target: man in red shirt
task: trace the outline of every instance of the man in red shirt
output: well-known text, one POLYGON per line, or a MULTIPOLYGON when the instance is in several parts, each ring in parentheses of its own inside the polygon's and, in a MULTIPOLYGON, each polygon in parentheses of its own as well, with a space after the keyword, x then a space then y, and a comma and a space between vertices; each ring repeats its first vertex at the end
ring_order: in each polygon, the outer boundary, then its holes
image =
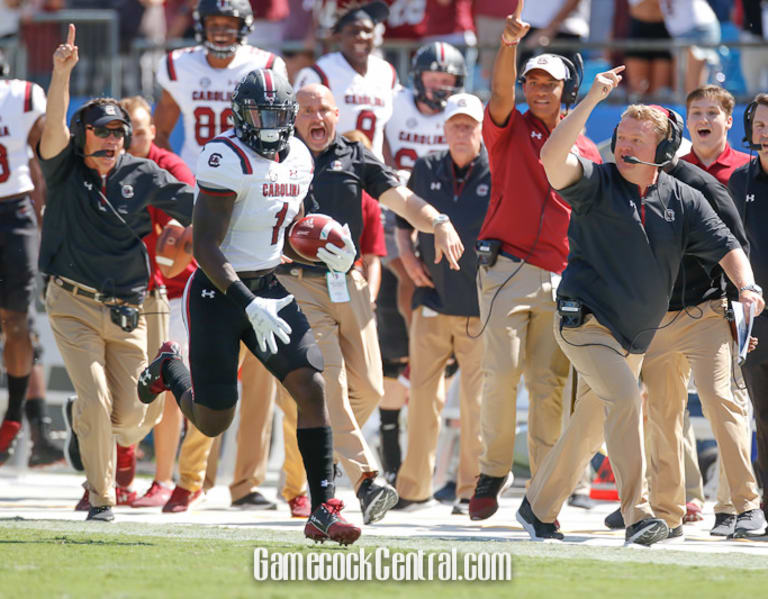
MULTIPOLYGON (((473 521, 488 518, 499 508, 497 498, 511 469, 514 451, 517 386, 524 373, 529 395, 528 440, 532 475, 557 440, 562 428, 563 390, 569 371, 569 362, 557 345, 552 332, 557 284, 567 263, 570 208, 550 186, 538 154, 542 146, 561 119, 561 103, 572 104, 581 78, 573 64, 551 53, 529 59, 522 73, 523 91, 530 109, 522 115, 515 106, 517 46, 531 26, 519 19, 524 3, 520 0, 513 14, 508 16, 494 65, 491 83, 491 96, 483 121, 483 136, 489 155, 492 179, 491 200, 477 243, 480 260, 478 287, 485 353, 483 362, 484 378, 481 423, 484 451, 479 463, 481 472, 468 510, 473 521)), ((580 136, 575 147, 582 156, 599 161, 585 137, 580 136)))
POLYGON ((686 98, 686 124, 691 136, 692 144, 691 151, 681 158, 708 172, 726 186, 734 169, 749 162, 750 158, 748 154, 732 149, 727 140, 727 135, 733 124, 732 112, 736 101, 731 93, 718 85, 706 85, 692 91, 686 98))

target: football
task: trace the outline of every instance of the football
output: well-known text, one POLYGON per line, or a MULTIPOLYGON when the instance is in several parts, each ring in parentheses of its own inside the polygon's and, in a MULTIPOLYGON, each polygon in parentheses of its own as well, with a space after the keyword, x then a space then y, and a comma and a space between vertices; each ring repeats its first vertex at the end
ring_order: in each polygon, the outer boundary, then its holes
POLYGON ((175 219, 171 219, 164 227, 157 241, 155 261, 160 271, 165 278, 173 278, 180 274, 189 264, 193 258, 192 235, 192 226, 184 227, 175 219))
POLYGON ((288 241, 295 252, 304 258, 311 261, 317 261, 317 250, 330 242, 339 247, 344 247, 342 225, 329 216, 321 214, 310 214, 297 221, 288 232, 288 241))

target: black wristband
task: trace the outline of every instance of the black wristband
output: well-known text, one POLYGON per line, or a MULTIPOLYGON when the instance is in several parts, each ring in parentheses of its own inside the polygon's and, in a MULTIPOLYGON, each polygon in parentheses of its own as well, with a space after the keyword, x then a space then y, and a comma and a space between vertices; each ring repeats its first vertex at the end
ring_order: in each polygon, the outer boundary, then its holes
POLYGON ((241 280, 237 280, 230 285, 225 292, 226 296, 232 300, 244 310, 251 301, 255 299, 255 295, 251 292, 241 280))

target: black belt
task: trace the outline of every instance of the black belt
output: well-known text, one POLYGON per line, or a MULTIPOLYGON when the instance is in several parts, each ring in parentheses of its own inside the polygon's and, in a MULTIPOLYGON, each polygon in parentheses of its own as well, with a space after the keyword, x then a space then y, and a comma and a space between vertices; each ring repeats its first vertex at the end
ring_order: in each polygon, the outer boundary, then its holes
POLYGON ((112 304, 129 303, 119 298, 98 292, 93 292, 76 285, 70 283, 60 278, 55 276, 50 279, 57 285, 76 296, 80 296, 107 304, 112 304))
POLYGON ((241 278, 241 280, 246 287, 252 292, 257 292, 263 290, 269 284, 273 277, 273 273, 271 272, 264 275, 256 277, 245 278, 241 278))
POLYGON ((502 251, 498 252, 503 256, 509 259, 513 262, 518 263, 522 262, 524 261, 520 258, 508 252, 502 250, 502 251))

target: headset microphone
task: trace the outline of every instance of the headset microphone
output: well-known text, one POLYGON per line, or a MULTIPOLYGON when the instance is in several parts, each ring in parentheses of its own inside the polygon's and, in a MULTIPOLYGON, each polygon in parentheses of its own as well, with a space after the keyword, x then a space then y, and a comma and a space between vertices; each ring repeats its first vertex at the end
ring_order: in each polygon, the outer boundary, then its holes
POLYGON ((760 151, 764 149, 764 145, 762 144, 757 144, 746 142, 745 143, 745 148, 751 150, 756 151, 760 151))
POLYGON ((641 164, 658 167, 663 167, 669 164, 669 160, 662 163, 658 163, 642 161, 634 156, 630 155, 622 155, 621 158, 625 163, 634 164, 641 164))
POLYGON ((112 152, 108 150, 98 150, 94 152, 93 153, 84 155, 85 158, 92 157, 100 157, 109 156, 112 152))

